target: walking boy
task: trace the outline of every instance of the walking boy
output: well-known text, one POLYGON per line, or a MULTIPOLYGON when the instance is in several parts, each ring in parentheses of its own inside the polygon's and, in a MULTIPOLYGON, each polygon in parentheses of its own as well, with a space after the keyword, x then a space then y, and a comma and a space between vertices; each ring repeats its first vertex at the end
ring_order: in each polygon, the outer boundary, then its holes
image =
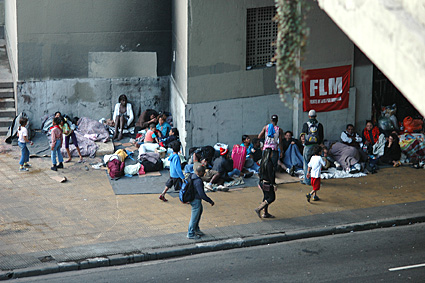
POLYGON ((198 239, 205 234, 199 229, 199 224, 203 210, 202 201, 203 199, 212 205, 210 206, 214 206, 214 201, 212 200, 205 194, 203 182, 200 178, 205 174, 205 167, 203 166, 196 167, 195 174, 191 174, 190 178, 192 178, 193 185, 195 190, 195 196, 194 201, 190 202, 191 208, 191 217, 188 230, 187 239, 198 239))
POLYGON ((170 165, 170 177, 166 184, 165 188, 161 195, 160 194, 159 199, 165 202, 168 201, 165 197, 166 192, 173 186, 174 186, 175 191, 179 191, 181 188, 183 178, 184 180, 184 175, 182 171, 180 159, 178 152, 180 151, 181 143, 178 141, 174 141, 176 142, 173 142, 171 147, 173 151, 173 154, 169 157, 170 165))
POLYGON ((313 189, 310 193, 306 195, 308 203, 313 195, 313 200, 316 201, 320 200, 318 196, 317 197, 317 192, 320 188, 320 183, 321 179, 320 178, 322 165, 323 166, 327 165, 326 164, 322 158, 321 156, 321 152, 322 150, 320 146, 315 146, 313 149, 313 155, 310 160, 308 164, 307 174, 307 178, 311 178, 311 184, 313 188, 313 189))

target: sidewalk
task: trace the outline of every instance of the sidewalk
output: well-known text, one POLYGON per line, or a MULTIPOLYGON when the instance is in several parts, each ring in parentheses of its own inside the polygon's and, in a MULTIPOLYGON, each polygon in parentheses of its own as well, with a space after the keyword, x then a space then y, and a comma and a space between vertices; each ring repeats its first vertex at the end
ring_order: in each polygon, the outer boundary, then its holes
POLYGON ((50 171, 50 158, 37 158, 29 160, 33 165, 29 172, 18 172, 19 148, 5 145, 1 136, 0 149, 0 248, 0 279, 101 266, 127 263, 229 247, 240 246, 357 230, 367 227, 390 226, 397 222, 425 221, 425 170, 406 167, 382 169, 376 174, 361 178, 324 180, 320 194, 322 201, 307 203, 305 196, 311 188, 298 183, 279 185, 276 202, 270 206, 270 212, 277 217, 271 220, 260 220, 253 210, 261 202, 262 194, 257 188, 249 188, 225 193, 221 192, 208 193, 216 204, 213 208, 205 203, 200 228, 207 234, 199 241, 187 240, 186 234, 190 216, 190 206, 181 204, 176 194, 169 194, 167 204, 158 200, 158 195, 114 195, 104 170, 93 170, 89 164, 101 159, 86 159, 87 163, 79 164, 77 158, 57 172, 50 171), (66 176, 68 181, 60 184, 55 178, 66 176))

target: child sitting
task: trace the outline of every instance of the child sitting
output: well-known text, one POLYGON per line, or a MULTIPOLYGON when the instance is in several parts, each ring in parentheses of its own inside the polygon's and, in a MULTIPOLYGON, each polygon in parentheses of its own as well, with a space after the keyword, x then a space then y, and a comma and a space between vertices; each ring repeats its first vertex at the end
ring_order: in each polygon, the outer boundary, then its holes
POLYGON ((160 140, 162 141, 158 144, 163 147, 168 148, 172 142, 178 140, 179 138, 179 132, 177 128, 172 128, 169 132, 169 136, 166 138, 160 140))
POLYGON ((158 119, 158 123, 156 126, 157 131, 159 138, 161 138, 163 139, 168 137, 169 132, 171 128, 170 123, 169 125, 166 121, 166 117, 165 115, 161 115, 158 119))
POLYGON ((154 152, 159 146, 157 137, 155 133, 156 128, 154 123, 150 124, 149 129, 146 133, 144 140, 144 143, 140 145, 139 150, 139 156, 149 151, 150 152, 154 152))

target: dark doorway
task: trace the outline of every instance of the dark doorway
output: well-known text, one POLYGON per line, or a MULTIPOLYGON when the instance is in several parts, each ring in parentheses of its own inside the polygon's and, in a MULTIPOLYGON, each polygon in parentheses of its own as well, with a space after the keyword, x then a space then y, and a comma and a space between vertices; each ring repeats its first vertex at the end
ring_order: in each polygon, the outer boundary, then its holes
POLYGON ((413 118, 423 118, 419 112, 415 108, 403 95, 391 82, 376 66, 374 66, 373 75, 373 85, 372 108, 372 119, 376 122, 381 115, 382 108, 391 105, 396 104, 397 109, 396 116, 398 121, 403 122, 404 117, 410 116, 413 118))

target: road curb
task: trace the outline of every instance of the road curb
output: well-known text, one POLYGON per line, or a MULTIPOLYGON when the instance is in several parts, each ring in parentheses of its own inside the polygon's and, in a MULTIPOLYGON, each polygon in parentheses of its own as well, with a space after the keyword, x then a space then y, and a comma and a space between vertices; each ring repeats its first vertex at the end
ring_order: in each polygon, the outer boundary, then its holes
POLYGON ((425 215, 420 214, 402 218, 391 218, 374 221, 365 222, 311 229, 287 232, 283 231, 270 234, 260 235, 207 242, 196 242, 192 244, 151 250, 143 253, 106 255, 99 255, 98 257, 82 259, 78 261, 53 263, 51 262, 43 266, 31 267, 26 268, 0 272, 0 280, 6 280, 27 277, 31 277, 62 272, 80 270, 92 268, 123 265, 147 261, 158 260, 217 251, 227 250, 244 247, 249 247, 311 238, 355 232, 407 225, 425 222, 425 215))

